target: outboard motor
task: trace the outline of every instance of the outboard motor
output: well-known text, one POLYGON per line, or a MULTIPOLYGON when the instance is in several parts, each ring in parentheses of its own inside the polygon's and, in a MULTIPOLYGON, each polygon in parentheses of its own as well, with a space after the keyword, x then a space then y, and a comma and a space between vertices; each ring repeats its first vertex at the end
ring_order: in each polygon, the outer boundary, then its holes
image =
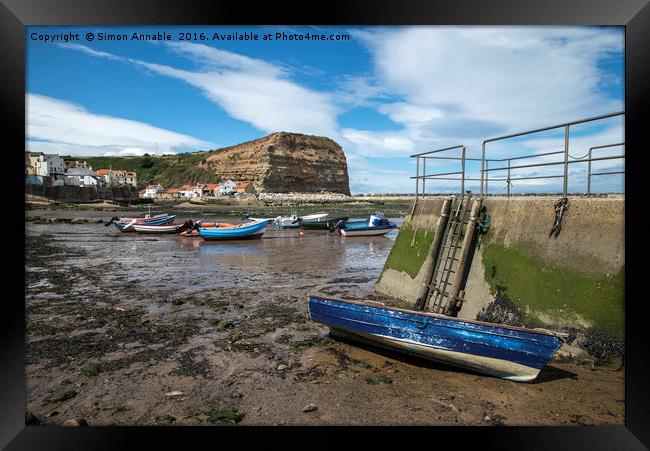
POLYGON ((194 226, 195 225, 194 221, 190 220, 187 220, 186 222, 179 227, 178 231, 181 232, 187 230, 191 230, 194 226))
POLYGON ((103 224, 107 227, 114 223, 115 222, 119 222, 120 218, 118 217, 113 217, 107 222, 103 224))
POLYGON ((344 227, 345 223, 345 221, 344 220, 340 220, 333 226, 333 230, 331 231, 336 231, 341 229, 344 227))

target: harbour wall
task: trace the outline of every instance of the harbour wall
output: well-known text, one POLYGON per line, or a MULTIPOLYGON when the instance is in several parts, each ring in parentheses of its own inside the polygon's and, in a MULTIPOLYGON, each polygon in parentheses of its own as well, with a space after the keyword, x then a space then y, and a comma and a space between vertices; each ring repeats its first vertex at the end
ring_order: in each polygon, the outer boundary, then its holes
POLYGON ((126 185, 115 187, 102 187, 88 186, 84 187, 76 186, 58 186, 25 184, 25 193, 34 195, 47 197, 49 199, 66 202, 87 202, 104 199, 105 200, 125 200, 133 201, 138 199, 138 191, 133 187, 126 185))
MULTIPOLYGON (((458 315, 462 318, 530 327, 539 327, 568 332, 576 355, 586 353, 603 360, 621 356, 623 351, 624 321, 624 197, 593 198, 569 197, 568 209, 563 214, 561 231, 557 237, 548 237, 556 218, 554 205, 558 198, 546 196, 488 197, 482 203, 491 219, 490 229, 475 239, 464 287, 465 291, 464 301, 458 315)), ((423 269, 445 197, 420 197, 412 214, 406 217, 376 286, 376 291, 413 305, 425 277, 423 269)))

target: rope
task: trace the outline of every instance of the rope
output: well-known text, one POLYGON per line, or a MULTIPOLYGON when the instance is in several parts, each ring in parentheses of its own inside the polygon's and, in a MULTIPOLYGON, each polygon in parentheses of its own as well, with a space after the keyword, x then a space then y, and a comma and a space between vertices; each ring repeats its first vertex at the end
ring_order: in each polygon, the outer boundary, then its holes
POLYGON ((569 154, 568 156, 573 159, 576 160, 582 159, 588 156, 589 154, 589 152, 586 153, 586 154, 580 157, 575 157, 569 154))

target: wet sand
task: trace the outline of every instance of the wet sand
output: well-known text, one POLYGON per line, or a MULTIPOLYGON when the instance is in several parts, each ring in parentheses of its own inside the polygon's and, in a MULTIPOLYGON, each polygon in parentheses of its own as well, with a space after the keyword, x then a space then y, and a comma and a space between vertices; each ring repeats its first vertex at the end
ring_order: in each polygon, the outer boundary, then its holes
MULTIPOLYGON (((373 290, 395 236, 342 238, 325 232, 308 231, 300 238, 296 230, 278 231, 271 227, 260 241, 212 242, 172 235, 157 236, 119 233, 116 228, 96 224, 26 223, 26 342, 27 409, 44 424, 61 424, 70 418, 83 418, 91 425, 212 425, 237 423, 243 425, 417 424, 422 425, 539 425, 624 424, 624 372, 552 361, 533 383, 516 383, 472 373, 386 351, 329 338, 328 328, 308 320, 306 295, 312 292, 356 299, 376 299, 373 290), (313 403, 317 409, 303 413, 303 409, 313 403)), ((88 212, 87 218, 102 218, 102 213, 88 212)))

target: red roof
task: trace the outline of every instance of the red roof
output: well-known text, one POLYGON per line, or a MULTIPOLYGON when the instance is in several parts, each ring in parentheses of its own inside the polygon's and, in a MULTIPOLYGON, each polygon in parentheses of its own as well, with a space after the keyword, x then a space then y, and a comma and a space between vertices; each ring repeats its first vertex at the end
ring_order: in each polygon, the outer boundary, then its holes
POLYGON ((110 170, 108 169, 100 169, 96 171, 95 170, 95 175, 100 176, 108 175, 110 172, 110 170))
POLYGON ((249 182, 240 182, 242 183, 238 183, 236 186, 237 189, 243 189, 247 188, 250 184, 249 182))
POLYGON ((194 186, 190 185, 183 185, 180 189, 180 190, 189 191, 194 190, 194 186))
POLYGON ((175 188, 171 188, 164 191, 167 193, 173 194, 177 193, 181 191, 181 189, 175 188))
POLYGON ((158 185, 150 184, 151 185, 147 185, 146 189, 154 189, 158 187, 158 185))
POLYGON ((206 188, 211 189, 217 189, 221 186, 218 184, 205 184, 206 188))

